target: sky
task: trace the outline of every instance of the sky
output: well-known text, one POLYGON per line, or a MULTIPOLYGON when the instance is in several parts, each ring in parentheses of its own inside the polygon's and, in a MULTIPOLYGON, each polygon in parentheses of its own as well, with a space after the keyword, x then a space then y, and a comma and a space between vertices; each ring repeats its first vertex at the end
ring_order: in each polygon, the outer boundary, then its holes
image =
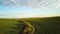
POLYGON ((0 0, 0 18, 24 18, 37 17, 47 17, 56 16, 60 16, 60 0, 0 0))

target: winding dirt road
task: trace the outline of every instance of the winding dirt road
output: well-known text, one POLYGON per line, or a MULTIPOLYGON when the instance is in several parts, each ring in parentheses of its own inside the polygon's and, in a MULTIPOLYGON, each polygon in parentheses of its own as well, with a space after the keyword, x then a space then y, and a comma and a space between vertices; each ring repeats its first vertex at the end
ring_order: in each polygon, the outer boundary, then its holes
POLYGON ((35 30, 35 28, 30 22, 26 21, 19 21, 24 24, 24 25, 23 29, 18 33, 20 34, 34 34, 35 30))

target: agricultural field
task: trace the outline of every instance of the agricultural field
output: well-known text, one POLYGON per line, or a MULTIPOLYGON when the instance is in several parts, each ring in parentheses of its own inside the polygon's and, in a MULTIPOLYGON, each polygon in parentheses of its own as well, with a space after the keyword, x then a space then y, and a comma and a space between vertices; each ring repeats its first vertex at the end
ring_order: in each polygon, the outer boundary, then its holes
POLYGON ((0 34, 18 34, 21 30, 23 27, 22 23, 21 25, 20 22, 17 21, 24 20, 28 20, 30 24, 31 23, 35 28, 35 33, 33 34, 60 34, 60 17, 48 17, 46 18, 25 18, 13 19, 5 19, 7 18, 3 19, 5 18, 0 18, 0 34))

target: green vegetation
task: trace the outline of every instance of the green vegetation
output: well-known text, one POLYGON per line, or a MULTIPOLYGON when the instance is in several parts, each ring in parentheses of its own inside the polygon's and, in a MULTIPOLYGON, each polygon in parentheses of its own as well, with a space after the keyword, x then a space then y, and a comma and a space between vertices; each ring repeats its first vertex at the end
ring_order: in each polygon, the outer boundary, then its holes
POLYGON ((17 19, 2 19, 1 17, 0 22, 0 34, 18 34, 21 30, 23 28, 23 24, 21 24, 17 21, 24 20, 28 20, 34 27, 35 25, 36 32, 35 30, 35 34, 60 34, 60 17, 51 17, 47 18, 29 18, 17 19))

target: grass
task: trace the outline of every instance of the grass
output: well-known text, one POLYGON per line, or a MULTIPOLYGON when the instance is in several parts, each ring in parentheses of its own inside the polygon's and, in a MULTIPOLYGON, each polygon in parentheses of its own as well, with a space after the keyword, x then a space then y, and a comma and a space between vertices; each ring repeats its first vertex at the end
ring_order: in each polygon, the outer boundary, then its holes
MULTIPOLYGON (((52 18, 48 17, 50 18, 26 18, 22 19, 23 20, 28 20, 36 29, 35 34, 60 34, 60 17, 50 17, 52 18)), ((17 21, 20 21, 21 19, 4 19, 0 18, 0 34, 18 34, 19 32, 20 30, 21 32, 22 27, 24 26, 17 21)))

